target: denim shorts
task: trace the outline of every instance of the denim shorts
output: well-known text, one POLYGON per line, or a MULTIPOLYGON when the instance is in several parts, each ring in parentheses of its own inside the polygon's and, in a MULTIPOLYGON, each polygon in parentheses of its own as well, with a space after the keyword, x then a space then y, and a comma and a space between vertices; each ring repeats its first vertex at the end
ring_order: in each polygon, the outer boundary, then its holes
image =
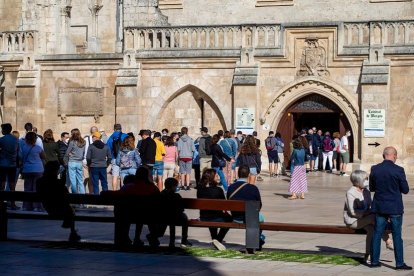
POLYGON ((192 168, 192 161, 187 161, 179 160, 179 173, 182 174, 191 174, 192 168))
POLYGON ((153 176, 161 176, 162 178, 164 171, 164 162, 162 161, 155 161, 155 163, 153 169, 153 176))
POLYGON ((257 168, 253 167, 255 168, 249 168, 250 170, 250 174, 253 175, 257 175, 258 173, 257 172, 257 168))

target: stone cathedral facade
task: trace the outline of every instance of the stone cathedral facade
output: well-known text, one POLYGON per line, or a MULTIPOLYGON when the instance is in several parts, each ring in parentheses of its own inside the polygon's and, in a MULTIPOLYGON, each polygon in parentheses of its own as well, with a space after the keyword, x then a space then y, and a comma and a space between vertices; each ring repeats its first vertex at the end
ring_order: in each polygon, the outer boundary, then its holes
POLYGON ((302 128, 316 126, 324 130, 345 132, 349 128, 352 132, 351 144, 353 166, 367 169, 372 164, 382 160, 382 147, 393 144, 399 152, 399 162, 409 173, 414 171, 414 2, 409 0, 117 0, 0 0, 0 121, 12 123, 20 132, 29 120, 42 131, 51 127, 57 134, 78 127, 85 134, 93 124, 110 131, 115 122, 121 123, 125 130, 136 132, 141 128, 178 130, 183 126, 189 126, 191 136, 197 137, 199 127, 206 126, 213 132, 222 129, 236 128, 248 132, 256 129, 263 140, 270 129, 280 131, 285 140, 289 141, 294 133, 302 128))

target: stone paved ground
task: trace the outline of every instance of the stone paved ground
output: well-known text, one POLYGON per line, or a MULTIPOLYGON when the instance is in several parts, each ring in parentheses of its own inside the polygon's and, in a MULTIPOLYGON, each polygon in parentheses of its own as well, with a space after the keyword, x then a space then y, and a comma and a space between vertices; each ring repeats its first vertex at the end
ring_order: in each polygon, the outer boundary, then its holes
MULTIPOLYGON (((21 275, 31 274, 46 275, 112 275, 244 275, 338 275, 414 275, 414 273, 398 272, 392 269, 394 262, 393 252, 383 249, 381 258, 384 266, 378 269, 371 269, 364 266, 325 265, 279 262, 169 256, 81 250, 56 249, 44 248, 45 240, 66 240, 68 233, 59 227, 60 223, 52 221, 32 221, 12 220, 9 224, 9 236, 13 241, 0 244, 0 262, 2 274, 21 275)), ((271 179, 264 175, 265 181, 257 183, 263 196, 263 211, 267 221, 341 225, 345 190, 350 186, 349 178, 317 172, 309 175, 309 192, 304 200, 288 201, 287 198, 288 178, 271 179)), ((266 250, 281 249, 316 253, 320 252, 359 257, 364 253, 364 236, 281 232, 266 232, 266 250)), ((406 263, 414 266, 414 196, 410 194, 404 197, 406 209, 403 231, 406 263)), ((79 223, 77 226, 84 241, 108 243, 112 241, 113 225, 96 223, 79 223)), ((210 246, 208 230, 204 229, 190 228, 190 240, 197 246, 210 246)), ((231 230, 226 238, 226 245, 230 248, 240 249, 244 239, 244 232, 240 230, 231 230)), ((195 190, 180 193, 186 197, 195 197, 195 190)), ((110 210, 88 209, 80 212, 110 212, 110 210)), ((189 211, 189 217, 196 218, 198 213, 189 211)), ((169 239, 163 238, 161 242, 166 244, 169 239)), ((409 177, 412 187, 414 177, 409 177)))

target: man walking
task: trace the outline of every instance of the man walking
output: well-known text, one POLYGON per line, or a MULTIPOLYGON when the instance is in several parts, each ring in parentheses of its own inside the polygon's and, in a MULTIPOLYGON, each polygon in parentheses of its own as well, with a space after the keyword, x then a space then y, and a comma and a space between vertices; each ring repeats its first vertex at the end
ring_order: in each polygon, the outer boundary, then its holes
POLYGON ((372 204, 372 212, 376 214, 374 232, 371 247, 371 267, 381 267, 380 260, 381 238, 389 221, 391 224, 392 234, 394 245, 394 253, 396 264, 396 270, 412 270, 412 267, 405 264, 403 250, 403 241, 401 236, 404 208, 402 198, 402 194, 407 194, 410 190, 407 182, 405 173, 403 168, 395 164, 397 157, 397 150, 393 147, 386 147, 383 152, 384 161, 382 163, 375 165, 371 168, 371 173, 369 179, 370 192, 375 192, 372 204))
POLYGON ((279 162, 278 157, 277 144, 277 140, 274 135, 274 131, 269 131, 269 135, 265 140, 265 144, 268 156, 269 166, 269 176, 272 177, 277 177, 277 163, 279 162))
POLYGON ((348 176, 350 175, 346 174, 347 166, 350 160, 349 145, 348 137, 352 136, 351 135, 351 131, 347 130, 345 135, 341 138, 340 145, 340 155, 341 159, 340 172, 340 176, 348 176))

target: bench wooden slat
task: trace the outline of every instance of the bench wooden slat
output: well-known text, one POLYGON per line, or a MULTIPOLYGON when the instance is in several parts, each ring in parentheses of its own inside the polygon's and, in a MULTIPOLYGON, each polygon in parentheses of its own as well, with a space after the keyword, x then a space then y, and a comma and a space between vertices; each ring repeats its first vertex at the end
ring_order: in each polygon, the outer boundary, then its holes
POLYGON ((188 222, 190 227, 209 227, 224 228, 241 229, 245 229, 245 224, 243 224, 232 222, 213 222, 205 221, 193 220, 189 220, 188 222))
POLYGON ((190 209, 213 210, 225 210, 243 212, 245 211, 245 203, 244 201, 232 200, 222 200, 202 199, 184 198, 183 200, 185 209, 190 209))
MULTIPOLYGON (((8 216, 9 219, 22 219, 43 220, 62 220, 62 218, 52 217, 45 213, 36 213, 14 212, 8 212, 7 216, 8 216)), ((110 223, 114 223, 115 221, 115 217, 111 216, 96 216, 80 215, 76 215, 75 217, 75 221, 94 222, 110 223)))
POLYGON ((283 223, 265 222, 260 224, 260 229, 270 231, 277 231, 300 232, 322 233, 343 234, 361 234, 364 232, 360 231, 344 226, 328 225, 319 225, 303 224, 283 223))

